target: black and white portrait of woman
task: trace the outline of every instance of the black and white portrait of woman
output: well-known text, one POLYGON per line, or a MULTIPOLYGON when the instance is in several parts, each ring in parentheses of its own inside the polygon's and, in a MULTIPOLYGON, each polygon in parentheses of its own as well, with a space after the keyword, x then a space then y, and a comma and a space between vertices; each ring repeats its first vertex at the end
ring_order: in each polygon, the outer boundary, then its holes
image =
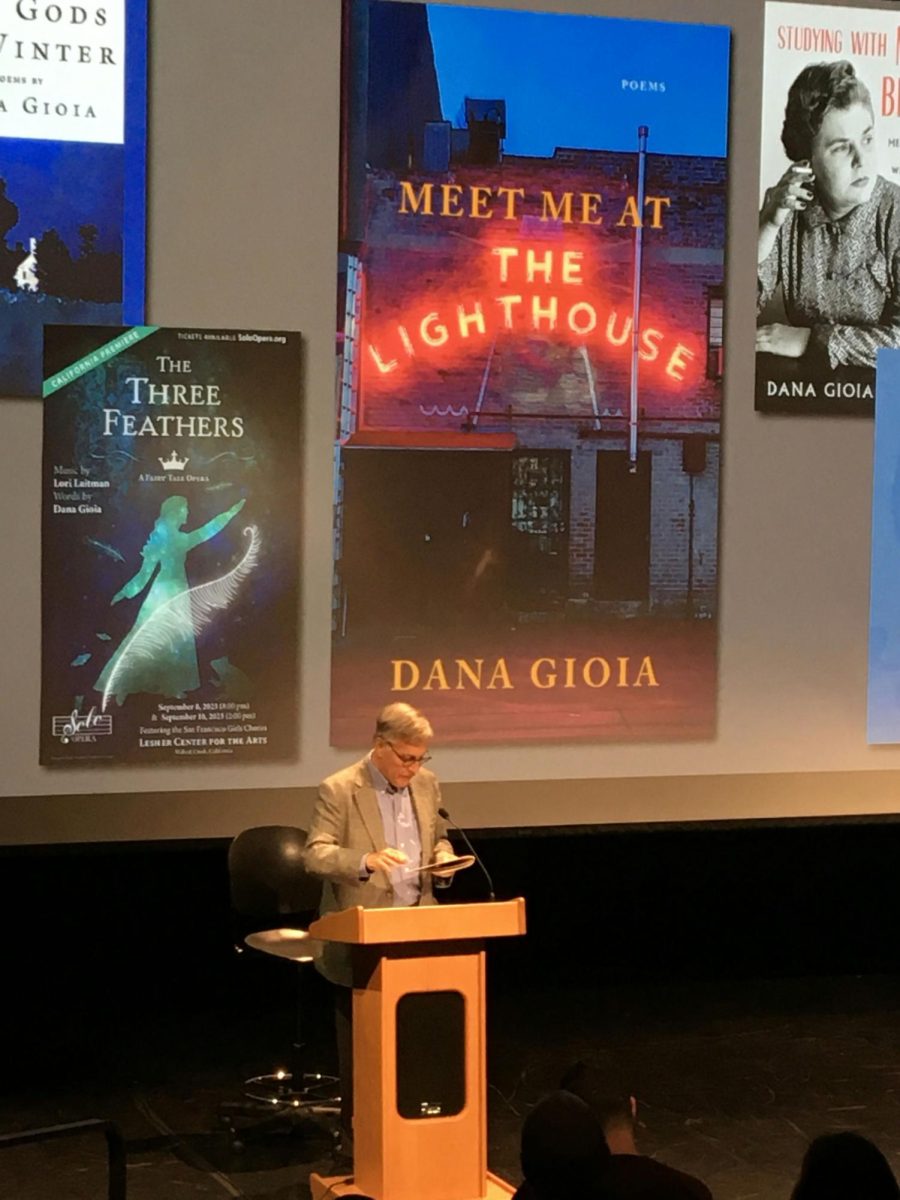
POLYGON ((821 411, 853 411, 853 399, 861 401, 856 410, 871 412, 874 371, 878 349, 900 346, 900 188, 879 174, 874 111, 869 91, 849 61, 812 63, 801 70, 789 88, 780 141, 791 165, 766 189, 759 216, 757 322, 758 407, 779 407, 760 405, 760 374, 771 395, 803 397, 826 401, 842 388, 844 405, 821 404, 821 411))

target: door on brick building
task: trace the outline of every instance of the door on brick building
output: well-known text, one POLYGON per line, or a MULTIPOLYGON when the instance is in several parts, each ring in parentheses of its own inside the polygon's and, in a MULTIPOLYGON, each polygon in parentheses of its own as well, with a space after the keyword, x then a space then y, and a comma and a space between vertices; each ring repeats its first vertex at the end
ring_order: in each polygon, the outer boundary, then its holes
POLYGON ((497 592, 502 593, 505 558, 502 547, 509 528, 509 457, 505 452, 480 451, 355 448, 343 450, 344 491, 342 555, 337 568, 346 605, 343 630, 348 636, 398 634, 463 625, 496 608, 497 592))
POLYGON ((552 611, 564 597, 568 568, 568 523, 570 472, 569 452, 559 451, 544 452, 528 451, 513 454, 511 462, 511 528, 509 544, 508 602, 513 611, 552 611))
POLYGON ((649 601, 650 568, 651 456, 648 452, 639 454, 635 473, 629 470, 629 457, 626 451, 602 451, 597 453, 594 589, 594 597, 607 601, 649 601))

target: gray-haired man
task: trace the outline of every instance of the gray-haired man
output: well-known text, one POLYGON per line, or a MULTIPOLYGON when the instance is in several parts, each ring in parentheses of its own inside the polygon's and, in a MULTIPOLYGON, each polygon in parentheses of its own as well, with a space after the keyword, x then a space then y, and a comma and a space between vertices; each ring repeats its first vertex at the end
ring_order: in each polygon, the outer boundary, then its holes
MULTIPOLYGON (((439 811, 441 800, 437 777, 425 767, 433 731, 426 717, 410 705, 397 702, 382 708, 376 720, 372 749, 362 760, 326 778, 321 784, 307 838, 306 867, 325 881, 320 908, 322 914, 350 907, 388 907, 434 903, 431 875, 417 868, 454 858, 439 811)), ((349 1137, 352 1114, 352 1087, 351 966, 348 948, 337 943, 326 943, 316 965, 324 976, 337 985, 335 998, 342 1099, 342 1126, 349 1137)), ((449 877, 435 879, 437 886, 449 884, 449 877)))

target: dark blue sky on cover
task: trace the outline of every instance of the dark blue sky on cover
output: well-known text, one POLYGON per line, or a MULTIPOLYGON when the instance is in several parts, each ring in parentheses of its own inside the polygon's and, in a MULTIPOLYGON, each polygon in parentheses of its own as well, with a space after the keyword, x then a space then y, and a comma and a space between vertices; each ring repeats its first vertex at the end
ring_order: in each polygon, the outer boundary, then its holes
POLYGON ((444 118, 460 126, 464 98, 504 99, 508 105, 505 153, 550 156, 557 146, 628 151, 636 148, 638 125, 650 126, 648 148, 651 152, 724 157, 727 151, 729 30, 724 27, 428 4, 427 9, 435 56, 444 118), (664 90, 649 90, 649 83, 664 84, 664 90), (645 81, 645 91, 629 86, 645 81))
POLYGON ((123 145, 26 139, 0 138, 0 179, 6 180, 6 195, 19 207, 19 222, 7 233, 6 241, 11 246, 20 240, 27 247, 29 236, 39 237, 50 227, 56 228, 72 251, 78 246, 78 227, 83 224, 95 224, 101 232, 96 246, 103 251, 119 249, 123 219, 123 190, 125 151, 123 145))

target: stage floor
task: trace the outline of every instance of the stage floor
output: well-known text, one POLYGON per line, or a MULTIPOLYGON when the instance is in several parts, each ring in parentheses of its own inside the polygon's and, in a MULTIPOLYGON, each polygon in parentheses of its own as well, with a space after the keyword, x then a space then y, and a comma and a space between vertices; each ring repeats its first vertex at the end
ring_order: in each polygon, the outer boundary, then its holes
MULTIPOLYGON (((900 978, 882 977, 618 985, 592 990, 494 987, 490 1025, 489 1168, 502 1177, 518 1181, 518 1133, 523 1116, 566 1066, 581 1057, 631 1077, 640 1108, 642 1150, 704 1179, 719 1200, 786 1200, 808 1139, 824 1130, 855 1129, 876 1140, 900 1175, 900 978)), ((290 1037, 292 1015, 286 993, 275 1003, 244 994, 237 1004, 220 995, 208 1010, 127 1017, 128 997, 116 1000, 102 1017, 67 1011, 45 1014, 43 1029, 7 1025, 6 1048, 18 1046, 20 1067, 0 1103, 0 1133, 91 1117, 109 1117, 120 1123, 127 1139, 129 1200, 197 1195, 296 1200, 307 1197, 309 1172, 333 1173, 327 1136, 314 1125, 251 1144, 238 1156, 216 1125, 217 1103, 238 1097, 237 1079, 269 1068, 290 1037)), ((102 1139, 82 1139, 0 1151, 0 1195, 25 1200, 94 1200, 105 1193, 105 1149, 102 1139)), ((324 1068, 333 1061, 327 993, 314 984, 308 1026, 324 1068)), ((60 1008, 66 1011, 66 981, 60 981, 60 1008)), ((552 963, 544 963, 543 979, 552 975, 552 963)))

